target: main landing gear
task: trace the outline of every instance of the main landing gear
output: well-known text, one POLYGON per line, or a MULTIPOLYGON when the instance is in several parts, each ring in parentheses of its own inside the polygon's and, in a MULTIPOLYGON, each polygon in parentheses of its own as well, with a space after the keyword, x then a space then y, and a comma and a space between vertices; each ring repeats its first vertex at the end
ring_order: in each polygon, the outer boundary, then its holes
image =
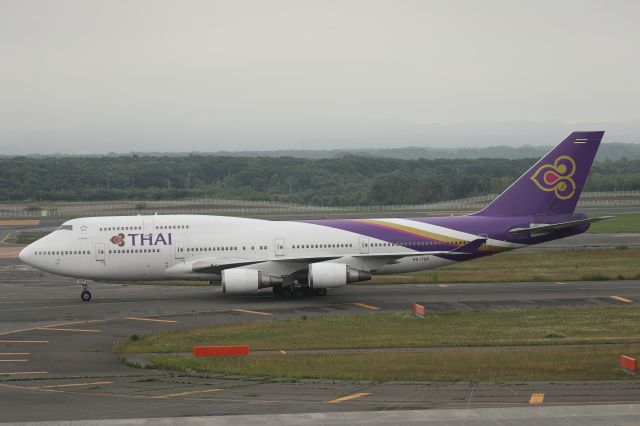
POLYGON ((315 289, 315 290, 305 286, 300 286, 296 287, 290 286, 273 286, 273 292, 274 296, 279 296, 285 299, 296 298, 300 299, 306 296, 325 296, 327 293, 327 289, 322 288, 320 289, 315 289))
POLYGON ((82 301, 86 302, 90 301, 92 296, 88 289, 88 286, 86 280, 78 280, 78 283, 81 287, 82 291, 80 296, 82 300, 82 301))

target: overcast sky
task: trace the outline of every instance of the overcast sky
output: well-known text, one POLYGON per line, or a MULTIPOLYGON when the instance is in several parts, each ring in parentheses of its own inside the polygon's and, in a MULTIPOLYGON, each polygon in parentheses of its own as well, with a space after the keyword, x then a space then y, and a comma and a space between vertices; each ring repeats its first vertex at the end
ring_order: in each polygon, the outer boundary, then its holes
POLYGON ((232 1, 0 0, 0 153, 84 153, 146 151, 202 151, 297 148, 302 149, 409 145, 554 144, 572 128, 608 130, 607 139, 640 143, 640 30, 638 1, 398 1, 301 1, 232 1))

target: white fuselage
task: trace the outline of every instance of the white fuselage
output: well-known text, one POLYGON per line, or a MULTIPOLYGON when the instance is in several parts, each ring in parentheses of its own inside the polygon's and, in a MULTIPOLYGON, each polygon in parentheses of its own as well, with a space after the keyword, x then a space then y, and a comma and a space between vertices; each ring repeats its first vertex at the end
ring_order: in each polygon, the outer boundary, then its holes
MULTIPOLYGON (((220 279, 220 273, 194 272, 193 266, 203 262, 213 265, 225 264, 234 265, 248 264, 247 268, 259 269, 273 275, 284 276, 307 267, 309 263, 331 258, 333 262, 344 263, 353 268, 379 274, 412 272, 440 267, 454 262, 428 254, 438 250, 437 243, 419 248, 406 246, 399 242, 392 243, 353 232, 306 222, 286 221, 271 221, 241 218, 191 215, 155 215, 148 216, 95 217, 70 220, 55 231, 24 249, 20 256, 23 261, 39 269, 56 274, 91 280, 143 280, 198 279, 215 281, 220 279), (401 255, 391 263, 377 255, 401 255)), ((408 222, 417 229, 460 240, 460 245, 479 236, 437 226, 401 219, 383 219, 390 224, 408 222)), ((494 240, 493 245, 502 245, 506 250, 516 245, 494 240)))

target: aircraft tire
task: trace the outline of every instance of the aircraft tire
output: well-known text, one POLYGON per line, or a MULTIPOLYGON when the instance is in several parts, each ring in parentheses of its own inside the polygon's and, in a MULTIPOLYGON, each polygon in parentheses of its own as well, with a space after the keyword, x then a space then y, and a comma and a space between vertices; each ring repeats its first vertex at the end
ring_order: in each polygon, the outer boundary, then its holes
POLYGON ((303 298, 305 294, 303 290, 298 288, 299 289, 294 290, 293 294, 294 294, 295 297, 299 299, 303 298))
POLYGON ((292 292, 289 288, 285 287, 284 289, 283 287, 280 293, 280 294, 283 299, 288 299, 292 297, 292 292))
POLYGON ((316 289, 314 290, 314 294, 317 296, 326 296, 327 292, 327 289, 323 288, 319 288, 321 289, 316 289))
POLYGON ((87 302, 89 302, 91 299, 91 293, 88 291, 86 290, 81 292, 81 297, 82 301, 87 302))

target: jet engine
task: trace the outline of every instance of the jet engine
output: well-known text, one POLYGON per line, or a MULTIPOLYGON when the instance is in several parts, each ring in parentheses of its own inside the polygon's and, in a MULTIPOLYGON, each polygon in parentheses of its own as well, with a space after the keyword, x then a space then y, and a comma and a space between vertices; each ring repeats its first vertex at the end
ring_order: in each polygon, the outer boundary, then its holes
POLYGON ((309 264, 308 282, 310 288, 318 289, 325 288, 335 288, 344 286, 349 283, 371 280, 371 275, 367 272, 347 267, 345 264, 326 262, 309 264))
POLYGON ((282 284, 282 278, 269 275, 263 273, 258 270, 246 268, 234 268, 230 269, 222 270, 222 278, 221 280, 223 293, 230 294, 238 294, 254 292, 261 288, 264 288, 282 284))

